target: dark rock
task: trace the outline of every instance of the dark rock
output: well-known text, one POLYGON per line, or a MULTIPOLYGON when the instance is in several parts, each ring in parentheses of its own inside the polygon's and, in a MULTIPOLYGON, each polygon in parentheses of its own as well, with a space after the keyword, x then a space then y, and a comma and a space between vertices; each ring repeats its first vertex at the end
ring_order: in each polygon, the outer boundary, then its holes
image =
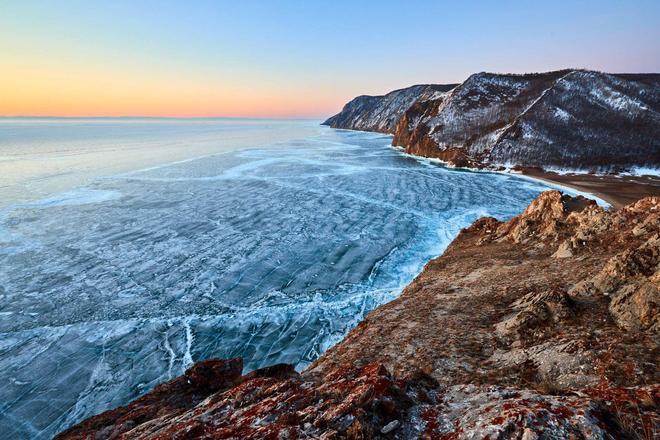
POLYGON ((214 392, 235 385, 241 379, 243 364, 241 358, 235 358, 224 361, 222 360, 208 360, 199 362, 195 364, 184 373, 184 377, 188 380, 189 384, 194 387, 201 390, 214 392))
POLYGON ((246 375, 246 378, 260 377, 269 378, 286 379, 290 378, 294 378, 298 376, 298 374, 293 366, 289 364, 276 364, 264 368, 258 369, 246 375))

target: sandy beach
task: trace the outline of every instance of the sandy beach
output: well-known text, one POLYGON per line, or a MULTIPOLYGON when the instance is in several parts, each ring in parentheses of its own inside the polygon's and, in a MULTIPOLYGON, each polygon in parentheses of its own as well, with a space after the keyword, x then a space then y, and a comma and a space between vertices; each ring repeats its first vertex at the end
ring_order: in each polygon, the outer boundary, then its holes
POLYGON ((589 174, 560 174, 533 168, 523 169, 523 175, 551 183, 569 187, 579 191, 590 193, 608 202, 616 209, 648 196, 660 196, 660 177, 656 176, 597 175, 589 174))

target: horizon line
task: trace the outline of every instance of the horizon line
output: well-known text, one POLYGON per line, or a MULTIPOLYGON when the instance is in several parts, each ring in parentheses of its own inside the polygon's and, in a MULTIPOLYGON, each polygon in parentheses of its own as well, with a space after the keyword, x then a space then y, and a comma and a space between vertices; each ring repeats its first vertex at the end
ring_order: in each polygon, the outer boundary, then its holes
POLYGON ((114 116, 110 115, 94 116, 73 116, 43 115, 0 115, 0 119, 237 119, 278 120, 314 120, 326 118, 328 116, 313 116, 307 117, 293 116, 289 117, 283 116, 153 116, 131 115, 126 115, 114 116))

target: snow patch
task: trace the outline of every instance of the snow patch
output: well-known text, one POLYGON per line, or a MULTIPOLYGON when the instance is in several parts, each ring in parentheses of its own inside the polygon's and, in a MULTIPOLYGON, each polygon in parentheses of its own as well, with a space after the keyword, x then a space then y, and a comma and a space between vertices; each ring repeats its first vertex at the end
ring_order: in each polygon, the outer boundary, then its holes
POLYGON ((590 90, 590 95, 599 101, 607 105, 611 108, 619 111, 636 109, 639 110, 648 110, 648 108, 639 101, 635 99, 622 94, 608 87, 599 88, 595 87, 590 90))
POLYGON ((660 168, 647 167, 639 166, 633 166, 628 172, 620 173, 621 175, 628 176, 649 176, 660 177, 660 168))
POLYGON ((565 122, 572 118, 572 115, 566 111, 560 108, 556 107, 554 110, 555 117, 565 122))

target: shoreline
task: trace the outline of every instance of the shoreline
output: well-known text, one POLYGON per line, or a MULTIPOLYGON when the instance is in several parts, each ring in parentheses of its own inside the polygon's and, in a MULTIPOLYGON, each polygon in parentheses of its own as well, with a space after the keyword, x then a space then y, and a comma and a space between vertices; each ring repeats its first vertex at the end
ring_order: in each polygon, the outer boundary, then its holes
POLYGON ((660 177, 648 175, 639 176, 617 175, 577 174, 559 174, 554 172, 537 169, 522 169, 522 175, 541 181, 570 188, 579 191, 591 194, 608 202, 615 210, 648 196, 660 196, 660 177))
MULTIPOLYGON (((316 438, 339 434, 343 438, 356 433, 367 439, 379 432, 387 438, 455 438, 466 433, 485 438, 493 434, 535 439, 544 434, 556 438, 567 438, 567 432, 590 439, 595 431, 617 439, 625 422, 630 432, 648 432, 657 420, 656 406, 649 404, 660 388, 652 382, 654 354, 653 321, 645 318, 654 305, 644 289, 653 275, 638 275, 639 261, 623 259, 657 233, 657 222, 650 222, 659 201, 650 199, 623 211, 593 212, 584 201, 567 201, 557 190, 540 194, 522 214, 506 222, 484 217, 462 231, 440 258, 432 259, 398 298, 373 310, 357 326, 301 373, 289 364, 276 364, 244 374, 242 358, 200 360, 184 373, 126 405, 92 416, 56 435, 56 440, 72 439, 111 432, 131 438, 162 434, 185 436, 199 432, 236 437, 261 437, 263 433, 316 438), (597 293, 612 280, 622 279, 620 273, 627 274, 614 294, 619 296, 632 286, 636 296, 611 307, 608 295, 575 293, 569 296, 569 286, 580 286, 586 279, 597 293), (556 257, 558 248, 583 234, 585 223, 598 235, 571 249, 580 253, 556 257), (593 268, 616 258, 623 266, 623 271, 594 273, 593 268), (609 365, 632 365, 630 374, 609 365), (539 302, 550 317, 538 319, 539 302), (577 222, 564 221, 572 214, 580 216, 577 222), (534 423, 520 424, 521 413, 534 423), (218 419, 208 419, 207 414, 218 414, 218 419), (621 339, 632 331, 635 338, 621 339), (612 241, 618 248, 613 257, 612 241)), ((648 260, 642 270, 655 264, 648 260)))
POLYGON ((574 195, 588 195, 598 202, 602 202, 615 210, 649 196, 660 196, 660 176, 650 175, 635 175, 571 173, 558 173, 537 168, 521 167, 517 170, 508 170, 504 171, 486 168, 482 169, 467 167, 455 167, 450 163, 437 158, 428 157, 407 153, 404 147, 396 145, 389 146, 406 156, 416 159, 438 164, 451 168, 474 172, 486 172, 498 174, 512 175, 548 184, 560 190, 574 192, 574 195))
POLYGON ((467 172, 482 173, 489 173, 499 175, 514 176, 523 179, 551 186, 554 189, 567 193, 572 196, 584 196, 596 201, 599 205, 605 208, 615 207, 617 209, 609 196, 597 193, 589 189, 575 185, 569 185, 562 182, 554 181, 548 177, 544 178, 534 175, 528 174, 518 171, 508 170, 504 171, 486 168, 484 169, 465 167, 456 167, 450 163, 437 158, 432 158, 406 153, 404 147, 393 145, 389 146, 405 156, 416 160, 443 166, 445 168, 467 172))
MULTIPOLYGON (((629 302, 611 311, 608 295, 576 296, 548 291, 547 285, 564 292, 593 276, 593 266, 612 259, 610 244, 613 239, 628 252, 634 251, 647 238, 632 232, 658 201, 617 212, 623 200, 660 192, 660 178, 627 176, 565 175, 534 169, 498 170, 455 167, 437 159, 408 154, 392 145, 402 156, 421 163, 473 173, 490 173, 537 182, 573 194, 581 194, 612 205, 606 212, 585 210, 585 200, 568 200, 556 191, 541 192, 523 213, 506 222, 484 217, 463 230, 440 255, 431 259, 395 299, 378 305, 342 338, 301 370, 290 364, 276 364, 243 374, 243 359, 199 361, 184 373, 124 406, 92 416, 60 433, 56 439, 75 438, 87 432, 118 432, 128 426, 127 436, 156 428, 187 435, 195 429, 211 430, 221 426, 197 417, 200 406, 207 413, 223 414, 222 422, 234 417, 237 437, 259 436, 248 429, 257 420, 271 420, 266 428, 276 433, 284 426, 302 436, 319 437, 326 432, 345 432, 346 414, 364 436, 395 427, 406 438, 425 432, 440 435, 455 434, 479 421, 480 436, 515 425, 519 413, 507 412, 514 404, 518 411, 554 409, 538 418, 549 429, 575 416, 579 420, 603 398, 590 387, 599 379, 608 381, 608 396, 620 396, 621 387, 635 387, 633 392, 654 395, 656 384, 646 385, 652 363, 652 338, 625 342, 626 351, 614 352, 617 365, 635 360, 635 375, 613 383, 618 371, 591 369, 594 358, 620 339, 612 331, 612 320, 635 324, 636 303, 629 302), (584 220, 597 222, 597 237, 557 257, 566 237, 582 237, 584 220), (570 347, 590 342, 570 363, 565 360, 568 334, 570 347), (550 303, 542 312, 552 314, 552 319, 524 320, 539 313, 535 305, 542 301, 550 303), (180 413, 167 413, 172 404, 197 395, 180 413), (450 420, 453 432, 425 420, 450 420), (478 401, 477 414, 453 408, 473 406, 478 401), (574 211, 581 216, 577 222, 564 221, 574 211), (272 406, 273 401, 295 402, 290 406, 272 406), (242 392, 247 389, 257 389, 261 398, 242 392), (520 363, 520 347, 531 353, 520 363), (587 340, 595 330, 603 340, 587 340), (567 401, 564 396, 572 393, 580 399, 567 401), (384 410, 381 402, 395 402, 384 410), (557 420, 544 421, 555 413, 557 420), (446 329, 438 338, 437 328, 446 329), (240 400, 227 400, 228 394, 240 400)), ((648 285, 631 277, 635 287, 648 285)), ((653 417, 653 409, 644 413, 644 417, 653 417)), ((556 437, 570 429, 561 427, 556 437)), ((595 411, 590 420, 599 420, 595 411)), ((579 426, 573 420, 567 426, 579 426)))

